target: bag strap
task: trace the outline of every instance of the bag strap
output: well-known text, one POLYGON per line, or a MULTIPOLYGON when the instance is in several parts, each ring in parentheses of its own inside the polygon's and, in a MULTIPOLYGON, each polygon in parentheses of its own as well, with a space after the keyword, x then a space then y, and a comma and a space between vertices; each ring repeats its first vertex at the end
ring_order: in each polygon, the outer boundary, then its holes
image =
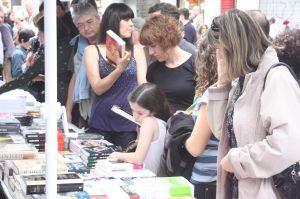
POLYGON ((268 70, 264 79, 263 87, 263 91, 265 89, 265 85, 268 74, 270 71, 272 69, 279 66, 285 66, 290 72, 294 78, 297 82, 300 87, 299 81, 298 83, 297 77, 292 68, 287 64, 283 62, 279 62, 274 64, 268 69, 268 70))

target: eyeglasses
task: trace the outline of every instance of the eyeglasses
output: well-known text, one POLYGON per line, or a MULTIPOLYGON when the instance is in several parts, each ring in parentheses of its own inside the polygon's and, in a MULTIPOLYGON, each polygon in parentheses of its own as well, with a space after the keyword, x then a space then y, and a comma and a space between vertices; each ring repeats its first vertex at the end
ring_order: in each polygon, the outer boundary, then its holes
POLYGON ((84 30, 86 28, 91 28, 97 20, 93 19, 90 19, 85 22, 83 23, 78 23, 76 27, 79 29, 77 30, 84 30))
POLYGON ((221 18, 219 15, 217 18, 216 16, 213 20, 210 28, 214 31, 217 32, 219 32, 220 28, 220 18, 221 18))

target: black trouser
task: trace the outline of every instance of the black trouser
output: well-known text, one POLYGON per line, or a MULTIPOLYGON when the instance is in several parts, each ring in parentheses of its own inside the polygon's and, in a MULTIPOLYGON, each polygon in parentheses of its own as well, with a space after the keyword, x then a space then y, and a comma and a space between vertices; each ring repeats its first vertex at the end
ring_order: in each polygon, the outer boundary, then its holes
POLYGON ((216 182, 210 182, 208 183, 202 183, 194 184, 194 197, 198 199, 216 199, 216 182))

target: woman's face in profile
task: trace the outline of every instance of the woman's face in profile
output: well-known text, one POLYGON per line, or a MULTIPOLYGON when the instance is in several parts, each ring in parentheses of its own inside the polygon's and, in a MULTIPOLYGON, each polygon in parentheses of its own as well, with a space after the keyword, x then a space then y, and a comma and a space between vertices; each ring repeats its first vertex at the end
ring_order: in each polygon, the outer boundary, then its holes
POLYGON ((148 46, 149 50, 149 54, 155 58, 157 60, 161 62, 166 60, 167 58, 166 50, 162 50, 164 49, 158 44, 153 44, 148 46))
POLYGON ((131 18, 127 19, 122 19, 120 22, 120 37, 123 38, 130 38, 132 36, 133 28, 134 30, 134 25, 131 18))

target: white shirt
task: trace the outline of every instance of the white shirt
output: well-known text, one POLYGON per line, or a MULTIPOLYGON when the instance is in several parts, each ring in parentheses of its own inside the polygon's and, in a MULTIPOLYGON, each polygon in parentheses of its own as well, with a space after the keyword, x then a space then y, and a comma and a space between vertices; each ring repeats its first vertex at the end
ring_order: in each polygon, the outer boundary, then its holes
POLYGON ((158 173, 158 170, 160 166, 161 155, 163 154, 165 138, 166 134, 166 122, 163 121, 163 120, 156 118, 155 118, 159 126, 159 136, 157 140, 153 141, 152 142, 149 148, 148 152, 144 161, 145 165, 145 168, 148 169, 156 174, 158 173))

